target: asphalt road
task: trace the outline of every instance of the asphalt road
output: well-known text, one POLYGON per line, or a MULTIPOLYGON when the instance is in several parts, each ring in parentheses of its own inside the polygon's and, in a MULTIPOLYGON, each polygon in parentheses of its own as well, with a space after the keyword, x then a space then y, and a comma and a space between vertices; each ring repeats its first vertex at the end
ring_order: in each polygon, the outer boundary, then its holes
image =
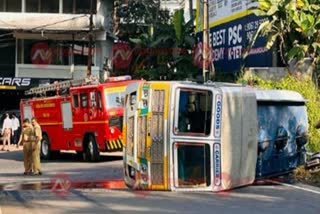
POLYGON ((108 154, 104 153, 102 155, 101 161, 97 163, 84 162, 75 155, 75 153, 62 153, 60 157, 56 159, 48 161, 41 161, 41 168, 43 175, 39 177, 37 176, 24 176, 23 157, 22 148, 16 151, 6 152, 0 151, 0 184, 15 183, 25 183, 25 182, 49 180, 56 176, 63 174, 67 175, 70 179, 75 180, 87 181, 107 179, 118 179, 122 178, 122 152, 112 153, 108 154))
POLYGON ((0 192, 0 213, 4 214, 17 213, 22 213, 26 214, 33 213, 104 213, 228 213, 233 214, 264 213, 268 214, 273 213, 285 213, 296 214, 307 213, 305 214, 319 213, 320 209, 319 199, 320 192, 314 193, 303 190, 290 187, 282 186, 266 185, 268 186, 252 186, 239 189, 223 194, 187 192, 189 193, 165 192, 145 192, 141 193, 133 192, 128 190, 114 191, 102 189, 76 189, 72 190, 66 195, 62 197, 49 190, 33 191, 4 191, 0 192))
MULTIPOLYGON (((0 193, 0 214, 23 213, 23 214, 36 213, 129 213, 235 213, 239 214, 256 213, 288 213, 292 214, 297 213, 311 214, 320 212, 320 189, 309 186, 304 186, 300 184, 270 184, 266 185, 254 185, 237 189, 232 191, 216 194, 209 192, 154 192, 146 191, 142 192, 132 191, 127 189, 115 190, 100 188, 71 188, 65 191, 61 191, 56 189, 41 189, 36 187, 26 190, 19 188, 4 188, 0 193)), ((118 179, 122 177, 122 164, 121 155, 109 156, 103 156, 103 160, 98 163, 88 163, 80 161, 74 154, 64 154, 60 159, 42 163, 42 167, 44 175, 40 177, 26 176, 20 175, 23 171, 21 151, 7 153, 0 153, 0 186, 21 183, 35 182, 35 183, 49 179, 58 174, 66 174, 71 180, 85 180, 118 179)))

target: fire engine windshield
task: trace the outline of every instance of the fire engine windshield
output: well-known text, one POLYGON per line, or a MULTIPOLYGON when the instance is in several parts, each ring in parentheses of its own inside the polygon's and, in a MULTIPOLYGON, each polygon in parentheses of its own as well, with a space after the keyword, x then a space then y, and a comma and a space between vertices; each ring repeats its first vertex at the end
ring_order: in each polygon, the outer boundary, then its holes
POLYGON ((212 92, 203 90, 181 89, 179 94, 178 121, 178 127, 177 134, 190 133, 202 135, 206 135, 206 136, 210 134, 211 123, 212 105, 212 92))
POLYGON ((125 86, 122 86, 120 87, 106 88, 105 91, 105 95, 106 107, 107 109, 114 108, 122 107, 124 106, 124 102, 125 86))

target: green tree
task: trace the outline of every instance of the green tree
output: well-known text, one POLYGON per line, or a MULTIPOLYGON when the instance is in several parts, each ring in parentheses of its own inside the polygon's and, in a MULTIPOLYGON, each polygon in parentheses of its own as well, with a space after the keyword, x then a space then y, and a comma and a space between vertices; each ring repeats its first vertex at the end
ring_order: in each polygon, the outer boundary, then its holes
POLYGON ((121 4, 122 0, 117 0, 115 4, 116 10, 116 20, 118 28, 116 33, 120 40, 128 41, 130 37, 136 37, 144 33, 148 33, 151 29, 161 28, 162 25, 168 23, 170 19, 169 11, 165 10, 160 10, 160 0, 128 0, 128 4, 121 4))
POLYGON ((130 42, 133 49, 134 56, 130 68, 123 71, 132 75, 137 78, 142 77, 148 79, 180 79, 191 78, 195 76, 197 70, 193 64, 191 51, 195 42, 193 35, 194 29, 194 24, 193 19, 186 23, 184 19, 184 14, 183 10, 177 10, 174 15, 168 18, 167 15, 167 11, 159 10, 157 3, 150 3, 150 5, 138 1, 129 2, 128 11, 123 8, 119 10, 124 12, 120 15, 125 17, 123 33, 120 34, 121 40, 130 42), (146 52, 150 52, 150 54, 146 54, 146 52))
POLYGON ((320 46, 320 0, 258 0, 259 6, 256 12, 256 15, 261 16, 266 16, 270 17, 269 20, 261 24, 251 42, 251 46, 255 42, 256 38, 261 35, 267 37, 266 49, 267 47, 269 49, 276 46, 280 53, 281 59, 285 65, 289 65, 290 61, 294 60, 299 61, 307 57, 312 59, 313 65, 319 60, 320 46))

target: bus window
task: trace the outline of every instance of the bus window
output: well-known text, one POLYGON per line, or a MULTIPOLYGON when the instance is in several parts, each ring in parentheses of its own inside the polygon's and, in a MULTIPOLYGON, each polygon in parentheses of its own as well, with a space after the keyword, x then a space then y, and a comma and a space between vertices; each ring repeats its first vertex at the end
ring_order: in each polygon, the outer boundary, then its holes
POLYGON ((82 93, 80 94, 81 102, 81 107, 83 108, 87 108, 88 106, 88 98, 86 93, 82 93))
POLYGON ((212 105, 212 101, 213 97, 211 91, 205 91, 189 89, 181 89, 179 93, 178 114, 178 127, 177 134, 190 133, 202 135, 206 135, 206 136, 210 134, 211 125, 212 105))
POLYGON ((123 107, 124 105, 125 88, 120 86, 118 90, 116 86, 113 91, 112 88, 106 89, 105 98, 106 105, 107 109, 123 107))
POLYGON ((79 95, 78 94, 74 94, 73 97, 73 104, 74 108, 78 108, 79 106, 79 95))
POLYGON ((90 91, 90 107, 96 108, 97 106, 96 96, 96 92, 92 91, 91 93, 90 91))
POLYGON ((193 144, 175 143, 179 144, 177 148, 178 162, 178 183, 179 187, 201 186, 203 187, 210 186, 211 182, 210 167, 210 146, 207 144, 193 144))
POLYGON ((97 92, 97 101, 98 109, 102 109, 102 101, 101 92, 97 92))

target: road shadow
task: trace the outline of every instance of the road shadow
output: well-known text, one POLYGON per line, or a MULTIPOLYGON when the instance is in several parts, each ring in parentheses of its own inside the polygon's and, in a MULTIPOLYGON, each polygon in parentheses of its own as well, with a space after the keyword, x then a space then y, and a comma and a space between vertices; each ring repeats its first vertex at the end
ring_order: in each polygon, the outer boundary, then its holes
MULTIPOLYGON (((65 152, 61 152, 60 154, 56 156, 49 160, 40 159, 42 163, 50 163, 59 162, 59 163, 86 162, 82 159, 83 158, 75 153, 65 152)), ((17 150, 15 151, 9 151, 11 152, 1 151, 0 154, 0 159, 10 160, 17 161, 23 161, 23 151, 21 150, 17 150)), ((116 153, 118 154, 107 153, 109 154, 103 153, 100 155, 100 159, 98 162, 110 162, 115 161, 122 160, 122 154, 116 153)), ((95 163, 97 163, 96 162, 92 162, 95 163)))
POLYGON ((16 150, 8 152, 5 151, 1 151, 0 154, 0 160, 3 159, 10 160, 19 161, 23 161, 23 154, 22 150, 16 150))
MULTIPOLYGON (((42 159, 41 162, 46 163, 50 162, 51 163, 57 162, 61 163, 76 162, 85 162, 82 157, 74 153, 66 152, 62 152, 54 157, 53 156, 50 160, 46 160, 42 159)), ((100 160, 96 162, 91 162, 93 163, 110 162, 115 161, 122 160, 122 155, 109 153, 110 154, 103 153, 101 154, 100 155, 100 160)), ((90 163, 89 161, 88 163, 90 163)))

